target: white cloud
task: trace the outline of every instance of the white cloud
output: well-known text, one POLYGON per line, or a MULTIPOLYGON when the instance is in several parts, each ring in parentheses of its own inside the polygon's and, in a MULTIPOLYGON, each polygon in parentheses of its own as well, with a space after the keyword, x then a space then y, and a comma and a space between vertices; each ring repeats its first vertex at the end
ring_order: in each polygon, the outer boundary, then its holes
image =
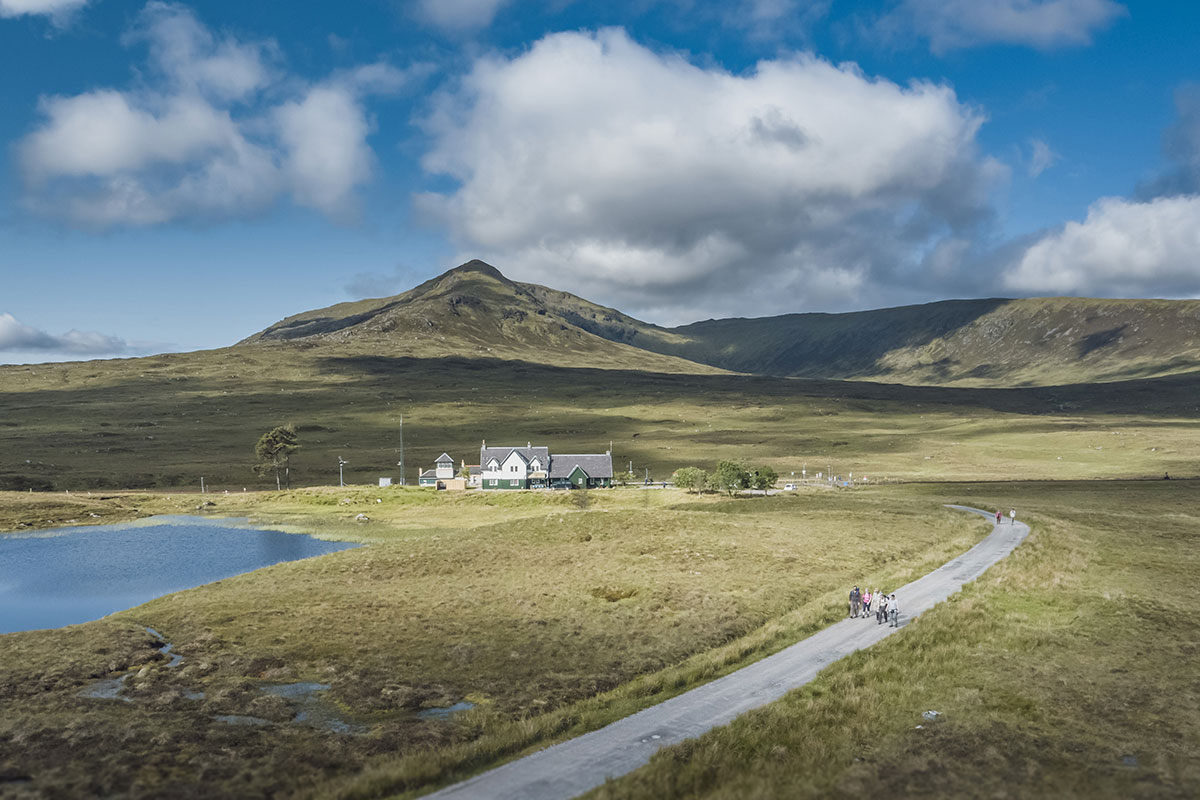
POLYGON ((341 220, 353 216, 356 189, 371 177, 372 154, 366 140, 372 127, 362 101, 367 94, 395 91, 407 80, 407 74, 383 63, 339 73, 314 86, 285 76, 277 66, 277 48, 270 42, 244 42, 211 33, 183 6, 153 1, 146 6, 125 42, 148 45, 149 63, 146 79, 134 89, 99 89, 74 96, 41 98, 42 124, 20 143, 17 150, 26 186, 25 205, 38 212, 98 229, 121 225, 151 225, 173 221, 235 218, 269 209, 281 195, 341 220))
POLYGON ((694 312, 694 296, 720 296, 722 313, 767 313, 823 303, 846 305, 895 299, 923 281, 922 265, 942 238, 971 229, 988 216, 987 192, 1002 170, 975 152, 981 114, 959 103, 950 88, 923 82, 902 86, 806 55, 764 62, 745 76, 695 66, 679 56, 653 53, 614 29, 593 34, 569 33, 547 36, 519 57, 480 59, 458 90, 445 96, 426 126, 436 142, 423 163, 429 171, 458 179, 457 191, 419 197, 422 208, 449 224, 465 254, 485 257, 522 278, 546 280, 635 309, 655 308, 679 318, 694 312))
POLYGON ((0 313, 0 351, 51 352, 82 356, 115 355, 125 353, 129 348, 123 339, 95 332, 72 330, 60 336, 53 336, 20 322, 8 313, 0 313))
POLYGON ((1112 0, 903 0, 898 8, 878 21, 877 30, 889 36, 908 30, 928 39, 932 50, 936 53, 975 46, 997 43, 1029 46, 1040 49, 1090 44, 1093 34, 1128 13, 1124 6, 1112 0))
POLYGON ((135 26, 123 39, 128 44, 147 43, 152 64, 167 80, 174 91, 213 96, 227 101, 244 98, 272 83, 274 70, 271 62, 275 56, 276 46, 270 42, 242 43, 230 36, 219 39, 203 26, 191 11, 180 5, 155 0, 144 7, 135 26))
POLYGON ((416 0, 416 8, 419 15, 428 22, 440 28, 456 31, 484 28, 490 25, 496 14, 509 0, 416 0))
POLYGON ((1036 178, 1060 160, 1061 156, 1050 147, 1045 141, 1038 139, 1031 139, 1029 142, 1030 152, 1028 166, 1028 172, 1030 176, 1036 178))
POLYGON ((1091 206, 1084 222, 1071 222, 1033 244, 1002 276, 1005 287, 1022 292, 1104 296, 1144 296, 1152 294, 1171 297, 1200 295, 1200 195, 1157 198, 1146 203, 1116 198, 1104 198, 1091 206))
POLYGON ((48 16, 57 21, 65 20, 70 14, 86 5, 89 0, 0 0, 0 17, 16 17, 28 15, 43 15, 48 16))
POLYGON ((275 111, 281 139, 285 147, 284 171, 291 178, 293 195, 297 202, 335 216, 345 213, 353 205, 353 189, 370 177, 372 153, 366 142, 369 125, 354 96, 341 88, 329 86, 314 87, 302 100, 285 104, 275 111))

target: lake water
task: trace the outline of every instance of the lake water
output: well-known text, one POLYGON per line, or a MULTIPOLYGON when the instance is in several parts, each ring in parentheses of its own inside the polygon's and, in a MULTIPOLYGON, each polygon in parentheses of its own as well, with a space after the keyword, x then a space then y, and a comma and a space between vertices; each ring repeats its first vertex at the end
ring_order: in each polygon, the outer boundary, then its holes
POLYGON ((249 528, 243 520, 214 520, 182 516, 156 517, 125 524, 69 528, 23 533, 0 534, 0 634, 57 627, 91 621, 164 595, 272 565, 356 547, 354 543, 323 541, 309 536, 249 528))

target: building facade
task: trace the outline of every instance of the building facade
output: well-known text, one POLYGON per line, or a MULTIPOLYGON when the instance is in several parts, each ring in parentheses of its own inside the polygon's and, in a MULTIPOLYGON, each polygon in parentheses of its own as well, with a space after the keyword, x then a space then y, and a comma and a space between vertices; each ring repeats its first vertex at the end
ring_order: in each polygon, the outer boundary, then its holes
POLYGON ((534 447, 530 442, 524 447, 488 447, 484 441, 480 454, 480 488, 487 490, 570 488, 582 489, 612 486, 613 477, 611 453, 552 455, 547 447, 534 447))

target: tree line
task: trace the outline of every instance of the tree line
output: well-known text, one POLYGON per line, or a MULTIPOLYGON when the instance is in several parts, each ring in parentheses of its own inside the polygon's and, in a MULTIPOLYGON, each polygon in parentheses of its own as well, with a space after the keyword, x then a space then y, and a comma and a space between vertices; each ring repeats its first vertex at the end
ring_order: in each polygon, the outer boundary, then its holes
POLYGON ((778 479, 778 473, 770 466, 750 466, 742 461, 732 461, 726 460, 719 463, 714 471, 709 472, 697 467, 691 466, 678 469, 673 475, 674 486, 693 492, 700 493, 713 491, 722 492, 732 496, 743 490, 753 489, 764 491, 774 487, 778 479))

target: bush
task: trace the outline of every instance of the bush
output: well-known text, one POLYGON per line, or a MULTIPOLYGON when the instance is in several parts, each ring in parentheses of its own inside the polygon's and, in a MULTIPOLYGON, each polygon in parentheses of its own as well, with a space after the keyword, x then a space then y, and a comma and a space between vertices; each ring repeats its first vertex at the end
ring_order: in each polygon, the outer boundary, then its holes
POLYGON ((723 461, 718 464, 712 482, 715 487, 731 496, 736 495, 740 491, 751 487, 752 475, 743 461, 723 461))
POLYGON ((702 492, 708 489, 711 482, 709 474, 705 471, 696 467, 685 467, 675 471, 672 480, 675 486, 692 492, 702 492))
POLYGON ((774 469, 768 466, 759 466, 754 469, 751 481, 753 488, 765 491, 774 487, 778 479, 778 474, 774 469))

